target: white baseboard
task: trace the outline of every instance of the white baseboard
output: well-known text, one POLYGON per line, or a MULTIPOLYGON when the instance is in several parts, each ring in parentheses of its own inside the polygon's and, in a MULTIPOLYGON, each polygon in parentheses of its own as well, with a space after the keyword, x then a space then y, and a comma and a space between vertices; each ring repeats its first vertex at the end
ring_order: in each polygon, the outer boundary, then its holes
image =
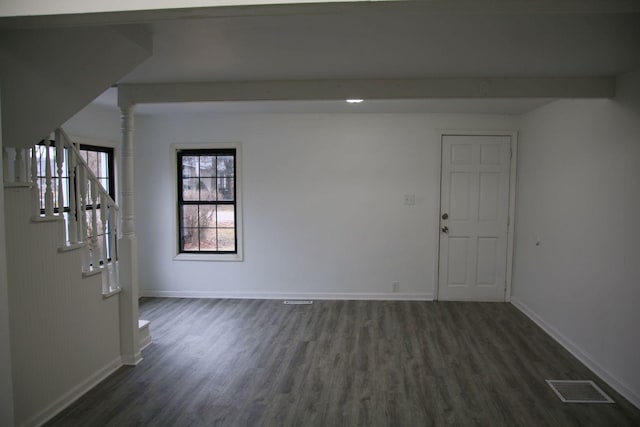
POLYGON ((141 289, 138 294, 142 297, 194 298, 229 299, 294 299, 317 300, 397 300, 401 301, 411 300, 432 301, 434 298, 432 293, 318 293, 264 292, 227 292, 205 291, 171 291, 147 289, 141 289))
POLYGON ((122 355, 122 364, 128 366, 135 366, 139 364, 143 359, 142 354, 140 350, 138 350, 135 354, 129 355, 122 355))
POLYGON ((633 404, 635 406, 640 409, 640 395, 622 381, 596 362, 583 350, 555 328, 524 303, 515 297, 511 296, 511 303, 540 327, 575 357, 586 366, 611 387, 633 404))
POLYGON ((120 356, 112 361, 64 394, 37 414, 22 424, 23 427, 40 426, 47 422, 82 396, 114 372, 123 365, 120 356))

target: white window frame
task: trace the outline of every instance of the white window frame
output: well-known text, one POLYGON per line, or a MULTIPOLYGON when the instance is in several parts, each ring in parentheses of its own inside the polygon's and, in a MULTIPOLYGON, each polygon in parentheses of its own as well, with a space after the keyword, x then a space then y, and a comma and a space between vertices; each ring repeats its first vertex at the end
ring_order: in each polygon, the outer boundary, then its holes
POLYGON ((177 143, 171 144, 172 196, 173 227, 171 231, 173 238, 172 242, 173 252, 173 260, 178 261, 228 261, 235 262, 244 260, 243 239, 242 178, 242 155, 241 144, 238 142, 218 142, 216 143, 177 143), (236 246, 237 252, 228 254, 194 253, 181 253, 179 247, 180 243, 178 239, 179 228, 178 207, 178 187, 177 164, 179 151, 190 149, 236 149, 235 167, 236 203, 235 207, 236 211, 236 246))

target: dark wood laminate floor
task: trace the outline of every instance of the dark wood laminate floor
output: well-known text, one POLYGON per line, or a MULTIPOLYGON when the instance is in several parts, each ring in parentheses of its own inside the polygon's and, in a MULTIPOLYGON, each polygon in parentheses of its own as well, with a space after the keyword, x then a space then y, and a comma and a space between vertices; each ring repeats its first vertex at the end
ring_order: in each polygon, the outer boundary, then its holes
POLYGON ((510 304, 495 303, 344 301, 317 301, 311 306, 286 305, 274 300, 222 300, 142 298, 141 317, 151 320, 154 343, 144 351, 144 360, 136 368, 123 367, 50 422, 49 426, 488 426, 640 426, 640 411, 620 397, 510 304), (562 404, 545 383, 544 379, 593 379, 619 403, 613 404, 562 404))

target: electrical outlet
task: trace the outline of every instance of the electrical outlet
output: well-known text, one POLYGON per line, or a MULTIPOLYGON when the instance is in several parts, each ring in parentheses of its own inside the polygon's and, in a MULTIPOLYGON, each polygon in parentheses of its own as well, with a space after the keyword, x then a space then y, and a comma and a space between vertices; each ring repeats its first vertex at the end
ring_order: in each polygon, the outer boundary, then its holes
POLYGON ((399 292, 399 281, 393 281, 392 284, 392 288, 395 293, 399 292))

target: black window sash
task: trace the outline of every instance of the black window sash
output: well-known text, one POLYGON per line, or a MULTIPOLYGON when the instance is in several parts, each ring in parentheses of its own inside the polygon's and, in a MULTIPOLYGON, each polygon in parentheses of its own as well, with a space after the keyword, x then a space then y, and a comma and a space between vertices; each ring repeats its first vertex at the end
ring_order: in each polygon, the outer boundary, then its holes
MULTIPOLYGON (((101 153, 107 153, 107 158, 108 188, 106 189, 111 198, 115 200, 116 195, 115 184, 114 151, 113 147, 103 147, 84 144, 79 144, 79 150, 91 151, 101 153)), ((76 189, 76 184, 75 180, 72 187, 68 169, 68 150, 65 146, 63 150, 67 167, 63 172, 68 175, 60 177, 52 177, 52 181, 54 180, 63 179, 67 181, 67 189, 69 194, 76 189)), ((55 168, 55 158, 56 152, 55 141, 50 141, 51 145, 49 147, 53 154, 51 158, 54 163, 52 170, 55 168)), ((38 181, 47 180, 43 172, 38 164, 37 177, 38 181)), ((63 208, 63 212, 67 213, 70 212, 70 207, 66 204, 63 208)), ((94 206, 90 203, 86 205, 86 210, 92 210, 94 206)), ((39 185, 39 192, 43 193, 46 189, 39 185)), ((54 213, 59 213, 59 207, 54 207, 54 213)), ((44 206, 40 210, 41 215, 45 213, 44 206)), ((101 209, 99 202, 95 208, 101 209)), ((38 145, 44 146, 43 140, 38 145)))
MULTIPOLYGON (((178 224, 178 249, 180 253, 226 254, 237 254, 238 248, 237 215, 237 172, 236 168, 237 164, 237 151, 233 148, 227 149, 185 149, 177 151, 177 186, 178 202, 177 206, 178 224), (183 233, 184 227, 182 215, 182 207, 190 205, 213 205, 217 206, 222 205, 229 205, 234 206, 234 251, 189 250, 185 250, 183 243, 183 233), (216 200, 208 201, 196 200, 184 200, 183 191, 183 158, 190 156, 200 157, 213 156, 229 156, 233 158, 233 175, 229 177, 233 179, 234 183, 233 190, 233 201, 216 200)), ((216 175, 216 180, 220 178, 216 175)), ((199 230, 201 227, 195 227, 199 230)))

